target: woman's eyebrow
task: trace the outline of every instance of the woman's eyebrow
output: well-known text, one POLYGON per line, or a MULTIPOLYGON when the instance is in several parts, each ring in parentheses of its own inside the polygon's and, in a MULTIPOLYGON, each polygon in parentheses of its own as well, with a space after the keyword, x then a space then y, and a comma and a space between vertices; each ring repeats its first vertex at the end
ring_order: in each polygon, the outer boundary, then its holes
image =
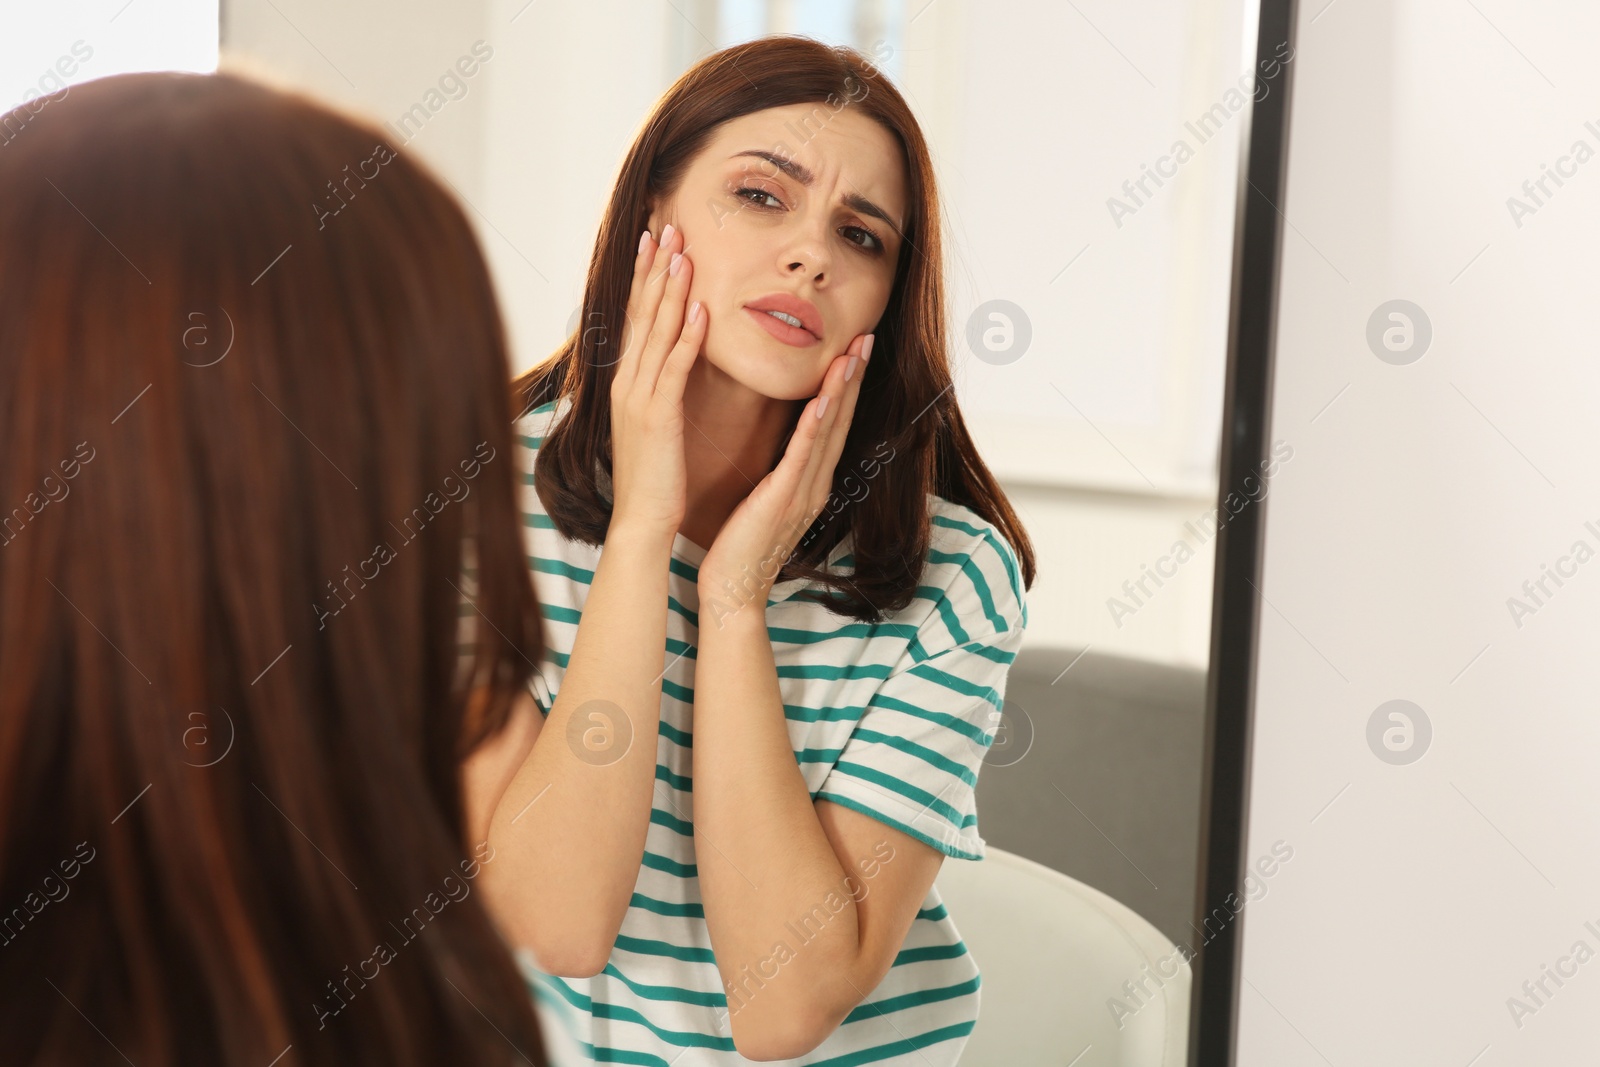
MULTIPOLYGON (((789 176, 803 186, 810 186, 815 178, 810 170, 792 159, 787 159, 763 150, 753 149, 739 152, 728 158, 753 157, 762 159, 789 176)), ((869 199, 857 193, 847 193, 841 199, 846 206, 862 214, 878 218, 901 235, 902 230, 899 224, 893 220, 887 212, 869 199)))

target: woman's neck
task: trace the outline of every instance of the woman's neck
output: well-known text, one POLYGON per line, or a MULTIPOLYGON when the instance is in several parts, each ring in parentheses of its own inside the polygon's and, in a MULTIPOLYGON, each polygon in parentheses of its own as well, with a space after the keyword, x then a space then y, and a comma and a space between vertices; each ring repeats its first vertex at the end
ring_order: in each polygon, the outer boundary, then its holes
POLYGON ((796 412, 805 400, 777 400, 755 392, 706 362, 702 353, 686 380, 683 407, 685 417, 686 511, 679 532, 701 548, 709 548, 732 511, 772 469, 780 450, 786 443, 796 412))

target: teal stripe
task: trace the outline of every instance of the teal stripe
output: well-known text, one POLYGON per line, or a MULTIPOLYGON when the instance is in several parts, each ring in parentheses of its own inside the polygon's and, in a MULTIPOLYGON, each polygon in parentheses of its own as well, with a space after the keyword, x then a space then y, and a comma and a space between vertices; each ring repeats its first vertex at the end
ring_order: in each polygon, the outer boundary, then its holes
MULTIPOLYGON (((814 631, 788 627, 768 626, 769 637, 776 643, 799 644, 805 645, 818 643, 829 640, 869 640, 880 637, 910 640, 916 636, 916 628, 910 624, 885 622, 876 624, 852 622, 833 629, 814 631)), ((818 618, 819 624, 831 621, 832 615, 818 618)))
POLYGON ((966 651, 990 660, 998 664, 1009 666, 1016 659, 1016 654, 990 645, 980 644, 971 644, 964 647, 966 651))
POLYGON ((784 705, 785 716, 787 720, 802 722, 835 721, 858 721, 865 710, 864 706, 850 706, 823 708, 819 709, 796 705, 784 705))
POLYGON ((910 784, 895 776, 862 764, 841 760, 834 768, 835 773, 843 773, 858 780, 875 784, 916 804, 924 805, 926 810, 938 813, 953 825, 962 828, 976 823, 976 814, 962 815, 952 806, 934 794, 910 784))
POLYGON ((914 756, 935 767, 957 777, 970 786, 976 787, 976 775, 964 765, 930 749, 902 737, 886 734, 873 730, 858 728, 852 734, 850 739, 887 745, 907 754, 914 756))
MULTIPOLYGON (((732 1039, 691 1032, 669 1030, 656 1026, 636 1010, 603 1002, 596 1004, 593 999, 580 993, 556 976, 541 976, 548 979, 553 988, 575 1007, 598 1018, 634 1023, 650 1031, 657 1039, 678 1048, 689 1047, 711 1048, 731 1053, 737 1051, 732 1039)), ((623 1050, 602 1048, 584 1043, 586 1049, 592 1050, 597 1062, 648 1063, 662 1062, 659 1058, 645 1059, 602 1058, 599 1053, 613 1053, 619 1057, 638 1057, 646 1054, 623 1050)))
POLYGON ((898 711, 926 721, 938 724, 959 732, 971 740, 986 747, 992 743, 992 735, 986 733, 979 727, 961 718, 941 712, 932 711, 879 692, 871 698, 870 705, 898 711))
POLYGON ((975 1021, 968 1021, 939 1028, 916 1036, 831 1058, 812 1062, 811 1067, 856 1067, 920 1051, 939 1043, 969 1036, 975 1025, 975 1021))
POLYGON ((981 860, 983 856, 976 852, 968 852, 932 837, 926 833, 870 807, 852 798, 824 791, 813 795, 813 800, 826 800, 876 819, 936 849, 946 855, 960 859, 981 860))
MULTIPOLYGON (((680 1031, 669 1031, 655 1026, 636 1010, 604 1003, 596 1006, 592 998, 580 993, 558 977, 538 972, 535 987, 541 998, 553 1003, 569 1016, 573 1007, 597 1017, 637 1023, 648 1029, 660 1039, 684 1047, 683 1039, 691 1036, 721 1041, 711 1035, 690 1035, 680 1031), (548 996, 544 985, 549 985, 557 996, 548 996)), ((951 986, 915 991, 878 1001, 860 1004, 842 1021, 841 1026, 873 1019, 928 1004, 951 1000, 976 993, 982 981, 976 978, 951 986)), ((690 1004, 724 1010, 727 1006, 726 994, 720 991, 703 991, 668 985, 652 985, 632 980, 612 962, 608 962, 602 972, 618 981, 643 1000, 690 1004)), ((965 954, 964 944, 936 947, 943 959, 952 948, 956 957, 965 954)), ((650 955, 674 955, 658 950, 662 947, 671 950, 675 947, 650 941, 650 955)), ((712 1047, 702 1041, 692 1047, 712 1047)))
POLYGON ((682 792, 692 793, 692 778, 675 774, 658 763, 656 769, 656 779, 672 786, 682 792))
POLYGON ((971 582, 987 617, 997 631, 1007 631, 1009 627, 1004 619, 997 613, 992 595, 987 582, 981 570, 973 561, 971 555, 948 553, 937 550, 930 550, 928 557, 931 563, 957 563, 960 569, 971 582))
POLYGON ((935 654, 929 652, 927 648, 922 642, 919 635, 910 639, 907 646, 907 653, 915 663, 930 659, 935 654))
POLYGON ((669 1061, 650 1053, 594 1045, 586 1041, 580 1041, 579 1044, 593 1062, 628 1065, 628 1067, 676 1067, 675 1061, 669 1061))
POLYGON ((879 1001, 859 1005, 842 1021, 841 1026, 877 1017, 888 1013, 974 994, 979 989, 980 979, 975 977, 970 980, 955 985, 931 989, 918 990, 879 1001))
POLYGON ((684 618, 693 626, 698 627, 698 614, 684 606, 669 594, 667 600, 668 609, 675 612, 684 618))
POLYGON ((600 1048, 575 1036, 577 1027, 572 1020, 575 1014, 573 1006, 569 1001, 589 1003, 589 999, 578 994, 558 978, 540 973, 529 984, 533 989, 537 1000, 551 1006, 567 1023, 568 1033, 587 1058, 599 1062, 628 1063, 648 1067, 673 1067, 668 1061, 652 1054, 627 1052, 608 1048, 600 1048))
POLYGON ((781 678, 822 679, 830 681, 853 680, 858 678, 884 680, 892 674, 892 666, 888 664, 859 663, 840 666, 826 664, 777 664, 776 669, 777 676, 781 678))
POLYGON ((642 854, 642 866, 656 870, 682 878, 692 878, 697 877, 697 868, 695 864, 686 864, 646 850, 642 854))
POLYGON ((705 992, 674 986, 657 986, 637 982, 627 977, 612 963, 608 963, 602 972, 618 980, 634 993, 643 999, 693 1004, 697 1006, 717 1008, 726 1008, 726 995, 721 992, 705 992))
POLYGON ((959 618, 944 590, 929 586, 918 586, 917 593, 935 602, 935 607, 956 645, 966 644, 970 639, 966 631, 961 625, 959 618))
POLYGON ((664 737, 683 748, 692 748, 692 735, 685 731, 681 730, 669 722, 663 720, 658 723, 658 729, 660 736, 664 737))
POLYGON ((843 752, 843 748, 835 748, 825 749, 808 747, 796 752, 797 763, 821 763, 832 765, 843 752))
POLYGON ((693 837, 692 824, 688 821, 680 819, 668 813, 652 807, 649 821, 687 837, 693 837))
POLYGON ((535 571, 554 575, 585 585, 592 584, 594 573, 593 571, 577 567, 562 561, 531 555, 528 559, 529 566, 535 571))
MULTIPOLYGON (((527 561, 530 568, 537 572, 558 576, 583 585, 592 585, 595 572, 560 561, 537 556, 528 556, 527 561)), ((693 626, 698 627, 698 614, 684 606, 674 597, 669 594, 667 601, 668 609, 680 615, 693 626)))
MULTIPOLYGON (((703 905, 691 902, 669 902, 656 899, 634 891, 629 906, 666 916, 704 919, 703 905)), ((629 981, 630 988, 634 985, 629 981)), ((607 971, 611 969, 608 964, 607 971)))
POLYGON ((925 662, 912 667, 906 673, 919 677, 965 696, 981 698, 999 710, 1003 710, 1003 703, 995 689, 990 686, 978 685, 951 673, 942 671, 925 662))
POLYGON ((715 964, 715 958, 712 949, 690 946, 678 946, 659 940, 640 938, 619 934, 615 943, 615 948, 647 955, 675 959, 680 961, 715 964))
MULTIPOLYGON (((960 638, 954 643, 962 643, 970 639, 960 627, 959 615, 948 601, 946 590, 925 585, 916 587, 912 593, 913 600, 926 600, 933 608, 947 626, 954 625, 951 636, 960 638)), ((840 631, 848 630, 849 626, 837 630, 815 631, 769 626, 768 633, 775 641, 781 636, 783 642, 794 644, 813 644, 836 637, 850 636, 840 631)), ((908 640, 924 658, 928 654, 920 643, 918 631, 911 624, 884 622, 870 625, 876 627, 866 637, 882 636, 908 640)), ((836 596, 831 599, 841 604, 846 603, 846 597, 836 596)), ((818 617, 819 624, 829 621, 834 616, 818 617)), ((866 626, 870 624, 855 623, 850 626, 866 626)), ((817 603, 824 603, 825 599, 818 599, 817 603)))
POLYGON ((904 950, 897 954, 893 965, 898 966, 912 963, 959 958, 968 955, 968 950, 963 941, 959 940, 952 944, 928 946, 904 950))
POLYGON ((1026 623, 1026 605, 1021 582, 1020 567, 1014 551, 1007 542, 998 536, 992 526, 980 528, 959 520, 940 515, 932 515, 931 522, 935 525, 957 529, 972 535, 981 536, 999 557, 1006 571, 1014 598, 1024 607, 1023 620, 1026 623))
POLYGON ((559 991, 553 989, 549 976, 535 970, 535 977, 530 981, 519 960, 519 970, 524 970, 523 976, 526 985, 531 988, 537 1001, 549 1005, 562 1019, 569 1030, 576 1030, 578 1023, 578 1014, 565 996, 561 995, 559 991))
POLYGON ((576 609, 572 608, 541 603, 541 614, 550 621, 564 624, 577 625, 581 618, 581 612, 576 609))

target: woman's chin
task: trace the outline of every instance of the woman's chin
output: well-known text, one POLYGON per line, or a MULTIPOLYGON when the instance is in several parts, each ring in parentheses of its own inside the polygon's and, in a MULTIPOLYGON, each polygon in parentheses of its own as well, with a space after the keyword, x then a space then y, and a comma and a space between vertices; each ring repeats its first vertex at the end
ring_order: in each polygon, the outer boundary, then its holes
POLYGON ((801 401, 814 397, 821 388, 822 375, 810 360, 797 359, 793 350, 774 342, 770 345, 748 345, 743 347, 739 355, 732 358, 712 357, 708 351, 703 351, 700 358, 721 373, 752 391, 770 399, 801 401))

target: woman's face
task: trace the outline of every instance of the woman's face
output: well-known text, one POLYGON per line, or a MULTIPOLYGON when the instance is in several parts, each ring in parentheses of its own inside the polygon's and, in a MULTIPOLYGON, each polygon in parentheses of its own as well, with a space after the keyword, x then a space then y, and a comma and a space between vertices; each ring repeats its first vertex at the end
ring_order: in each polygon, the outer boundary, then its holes
POLYGON ((723 124, 688 168, 670 204, 653 212, 648 225, 656 239, 667 222, 682 232, 693 271, 688 300, 700 300, 710 317, 701 359, 754 391, 775 399, 804 399, 816 394, 829 363, 844 352, 856 335, 874 331, 888 302, 901 245, 906 206, 906 182, 902 151, 891 132, 839 100, 840 108, 824 102, 790 105, 742 115, 723 124), (798 328, 768 313, 775 310, 802 321, 798 328))

